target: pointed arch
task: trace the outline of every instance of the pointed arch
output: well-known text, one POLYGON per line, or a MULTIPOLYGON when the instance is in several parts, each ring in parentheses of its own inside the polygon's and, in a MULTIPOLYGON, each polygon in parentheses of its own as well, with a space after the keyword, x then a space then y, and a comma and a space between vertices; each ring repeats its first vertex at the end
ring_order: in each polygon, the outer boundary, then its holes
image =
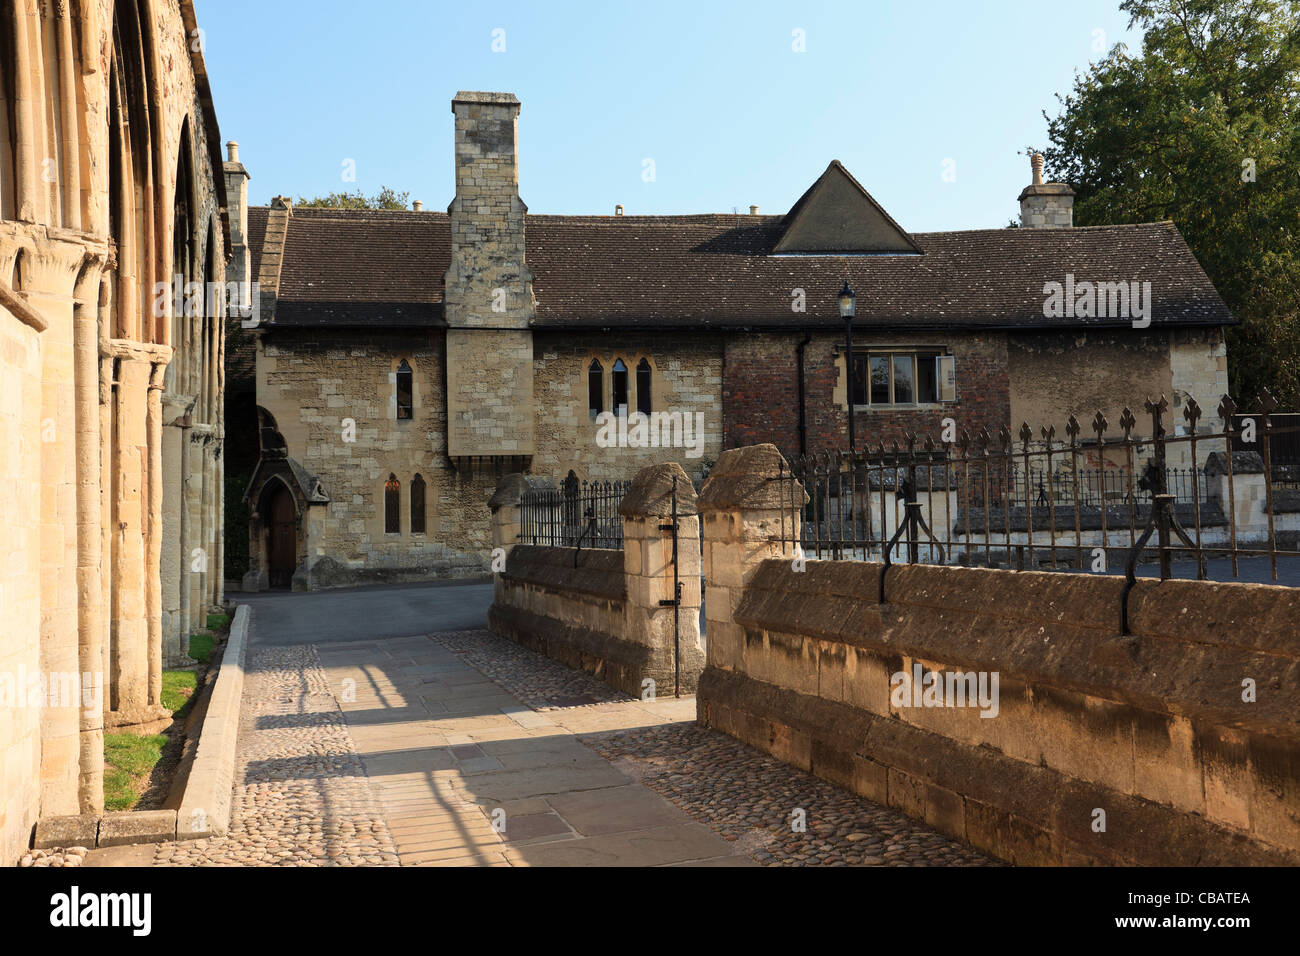
POLYGON ((652 372, 650 364, 643 356, 638 363, 636 369, 636 400, 637 410, 640 414, 647 415, 651 413, 652 407, 652 372))
POLYGON ((426 484, 421 474, 417 473, 413 478, 410 487, 410 530, 412 534, 426 534, 426 528, 426 484))
POLYGON ((627 413, 629 387, 627 366, 621 358, 617 358, 614 363, 612 374, 612 403, 614 414, 625 417, 627 413))
POLYGON ((403 357, 395 373, 395 388, 396 416, 398 420, 409 420, 413 418, 413 371, 407 360, 403 357))
POLYGON ((192 284, 196 281, 197 265, 196 233, 197 221, 195 210, 193 154, 189 116, 182 121, 175 173, 175 187, 172 206, 172 244, 170 273, 167 277, 168 288, 172 289, 172 315, 169 341, 175 351, 168 372, 173 390, 189 395, 198 392, 198 383, 194 381, 196 352, 202 353, 195 326, 202 325, 202 300, 191 298, 192 284))
POLYGON ((209 217, 206 238, 203 272, 200 278, 203 284, 203 320, 201 379, 205 396, 204 409, 204 421, 215 423, 217 419, 217 402, 223 386, 223 339, 221 318, 224 314, 223 290, 218 278, 217 228, 215 215, 209 217))
POLYGON ((604 368, 598 359, 593 358, 588 369, 588 397, 589 415, 593 420, 604 411, 604 368))
POLYGON ((391 472, 384 486, 384 517, 386 534, 400 534, 400 481, 391 472))
POLYGON ((158 93, 151 83, 153 49, 148 16, 142 13, 138 0, 116 0, 113 5, 112 40, 109 73, 109 129, 110 235, 117 249, 117 286, 114 299, 116 309, 115 336, 149 342, 163 341, 167 333, 163 317, 153 318, 154 282, 162 250, 156 249, 155 190, 155 152, 161 147, 154 141, 153 122, 158 93))

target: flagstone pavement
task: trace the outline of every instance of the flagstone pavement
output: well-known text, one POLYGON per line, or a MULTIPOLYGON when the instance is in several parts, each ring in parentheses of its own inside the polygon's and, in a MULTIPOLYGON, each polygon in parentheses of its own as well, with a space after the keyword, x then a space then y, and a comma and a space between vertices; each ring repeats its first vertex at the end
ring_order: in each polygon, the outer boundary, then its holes
POLYGON ((910 819, 800 772, 722 734, 696 727, 693 697, 635 701, 597 681, 479 629, 414 637, 278 647, 250 644, 231 832, 219 839, 91 851, 86 865, 281 865, 574 866, 601 865, 991 865, 987 857, 910 819))

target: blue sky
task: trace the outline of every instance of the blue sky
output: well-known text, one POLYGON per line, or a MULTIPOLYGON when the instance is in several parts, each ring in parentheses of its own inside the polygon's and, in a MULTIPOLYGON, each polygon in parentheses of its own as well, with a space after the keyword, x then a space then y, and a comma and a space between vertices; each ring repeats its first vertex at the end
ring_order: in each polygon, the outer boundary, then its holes
POLYGON ((905 229, 917 232, 1002 226, 1018 213, 1016 197, 1031 175, 1024 147, 1047 143, 1043 112, 1057 113, 1055 94, 1069 91, 1075 73, 1100 57, 1097 44, 1141 46, 1114 0, 963 2, 650 2, 450 3, 409 0, 196 0, 199 24, 206 32, 206 58, 223 139, 237 139, 251 176, 249 201, 389 186, 443 210, 453 195, 451 99, 458 89, 504 90, 520 97, 520 192, 532 213, 610 214, 618 202, 631 214, 727 212, 757 204, 763 213, 784 213, 833 158, 841 160, 905 229), (343 181, 344 160, 355 160, 356 182, 343 181), (504 53, 491 49, 497 29, 504 30, 504 53), (654 182, 643 180, 644 160, 654 160, 654 182), (794 52, 795 30, 803 30, 805 52, 794 52))

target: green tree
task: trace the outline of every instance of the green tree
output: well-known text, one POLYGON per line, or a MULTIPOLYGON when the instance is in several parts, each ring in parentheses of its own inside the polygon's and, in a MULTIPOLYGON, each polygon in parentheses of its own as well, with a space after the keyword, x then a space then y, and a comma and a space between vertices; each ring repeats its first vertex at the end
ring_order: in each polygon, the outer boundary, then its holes
POLYGON ((331 193, 325 196, 320 196, 310 199, 300 196, 294 205, 298 208, 332 208, 355 209, 400 210, 409 208, 409 192, 396 192, 388 186, 382 186, 379 192, 368 198, 359 190, 354 193, 344 192, 331 193))
POLYGON ((1050 146, 1042 152, 1055 177, 1076 188, 1075 220, 1078 226, 1172 219, 1233 313, 1244 324, 1228 332, 1232 395, 1249 404, 1264 385, 1288 408, 1300 408, 1300 120, 1300 7, 1280 0, 1122 0, 1120 7, 1143 32, 1141 55, 1133 56, 1122 43, 1078 77, 1055 118, 1048 117, 1050 146))

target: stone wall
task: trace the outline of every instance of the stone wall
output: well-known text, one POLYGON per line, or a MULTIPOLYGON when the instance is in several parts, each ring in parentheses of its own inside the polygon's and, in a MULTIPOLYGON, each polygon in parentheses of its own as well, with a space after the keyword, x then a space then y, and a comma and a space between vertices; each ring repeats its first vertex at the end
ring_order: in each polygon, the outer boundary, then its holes
POLYGON ((645 699, 694 690, 704 661, 699 629, 700 589, 699 530, 693 486, 676 463, 665 463, 640 470, 619 507, 625 523, 623 549, 582 549, 515 544, 513 537, 518 528, 518 496, 528 485, 521 475, 505 476, 491 502, 496 546, 508 551, 504 567, 495 577, 495 599, 489 614, 489 627, 496 633, 596 677, 634 697, 645 699), (678 538, 675 575, 671 523, 673 478, 677 487, 678 538), (678 600, 676 611, 667 601, 678 600))
POLYGON ((1170 357, 1167 331, 1150 334, 1136 330, 1123 332, 1020 333, 1009 335, 1008 350, 1011 391, 1010 421, 1013 434, 1026 421, 1037 431, 1039 426, 1054 425, 1058 437, 1065 438, 1065 423, 1072 413, 1086 427, 1080 438, 1094 437, 1088 427, 1099 409, 1110 421, 1110 435, 1118 436, 1121 409, 1127 405, 1142 422, 1144 398, 1171 394, 1170 357))
POLYGON ((0 782, 0 866, 17 859, 25 847, 39 808, 40 772, 40 707, 28 705, 18 676, 40 674, 40 579, 38 561, 40 550, 40 513, 31 503, 40 500, 41 410, 41 334, 0 306, 0 449, 0 514, 5 517, 6 558, 0 562, 0 605, 4 610, 4 638, 0 640, 0 782))
POLYGON ((435 330, 362 333, 311 331, 308 335, 287 330, 264 337, 259 344, 258 391, 262 405, 273 417, 290 455, 318 478, 330 499, 328 504, 311 507, 305 524, 307 573, 312 588, 411 580, 485 571, 491 533, 481 504, 495 486, 495 476, 457 471, 447 459, 443 332, 435 330), (413 406, 411 419, 397 419, 394 373, 404 359, 412 370, 413 406), (425 533, 411 533, 410 486, 417 473, 426 481, 425 533), (390 474, 400 482, 400 532, 385 532, 384 489, 390 474), (346 441, 345 426, 350 418, 355 430, 355 441, 346 441))
POLYGON ((191 0, 95 2, 8 5, 4 17, 14 56, 6 64, 0 182, 0 375, 7 410, 0 414, 5 494, 0 497, 0 523, 17 536, 0 576, 6 626, 0 636, 0 678, 13 685, 27 676, 66 687, 59 699, 33 708, 7 702, 0 707, 1 864, 28 842, 32 817, 93 811, 102 807, 103 731, 106 725, 143 733, 169 718, 160 698, 163 657, 176 659, 186 600, 199 613, 220 601, 221 345, 216 303, 177 313, 170 293, 174 248, 183 250, 182 277, 198 282, 223 279, 225 226, 216 127, 191 0), (184 456, 191 425, 204 435, 198 455, 184 456), (193 575, 184 557, 202 551, 205 570, 193 575), (116 33, 121 39, 121 57, 110 60, 116 33), (68 695, 64 678, 88 691, 68 695))
POLYGON ((699 686, 699 721, 1008 860, 1022 864, 1300 864, 1300 722, 1293 697, 1300 675, 1300 593, 1288 588, 1188 581, 1139 581, 1130 598, 1131 637, 1120 637, 1117 621, 1123 580, 1112 577, 941 567, 810 561, 800 569, 775 551, 766 528, 776 513, 765 476, 777 462, 775 448, 727 451, 701 492, 709 622, 708 662, 699 686), (985 675, 990 706, 927 706, 923 688, 952 674, 985 675), (914 695, 898 675, 921 676, 914 695), (1255 697, 1248 702, 1242 684, 1249 679, 1255 697))
POLYGON ((1177 423, 1182 424, 1182 406, 1187 397, 1196 398, 1203 410, 1201 429, 1221 430, 1222 424, 1214 415, 1220 398, 1229 392, 1227 361, 1227 349, 1222 327, 1204 330, 1188 329, 1171 331, 1169 348, 1171 371, 1171 404, 1177 423))
POLYGON ((580 480, 625 480, 642 467, 668 460, 677 462, 693 480, 702 480, 705 466, 716 459, 722 448, 722 386, 723 364, 721 343, 711 337, 672 335, 625 335, 596 337, 590 334, 538 332, 534 333, 533 386, 538 406, 536 421, 537 447, 532 466, 533 473, 562 480, 571 469, 580 480), (599 360, 604 368, 604 409, 611 410, 612 371, 615 360, 622 359, 628 370, 628 398, 631 411, 637 408, 636 368, 644 357, 651 366, 651 410, 688 416, 693 430, 687 435, 697 443, 697 447, 602 447, 597 443, 598 424, 589 413, 588 370, 593 360, 599 360))

